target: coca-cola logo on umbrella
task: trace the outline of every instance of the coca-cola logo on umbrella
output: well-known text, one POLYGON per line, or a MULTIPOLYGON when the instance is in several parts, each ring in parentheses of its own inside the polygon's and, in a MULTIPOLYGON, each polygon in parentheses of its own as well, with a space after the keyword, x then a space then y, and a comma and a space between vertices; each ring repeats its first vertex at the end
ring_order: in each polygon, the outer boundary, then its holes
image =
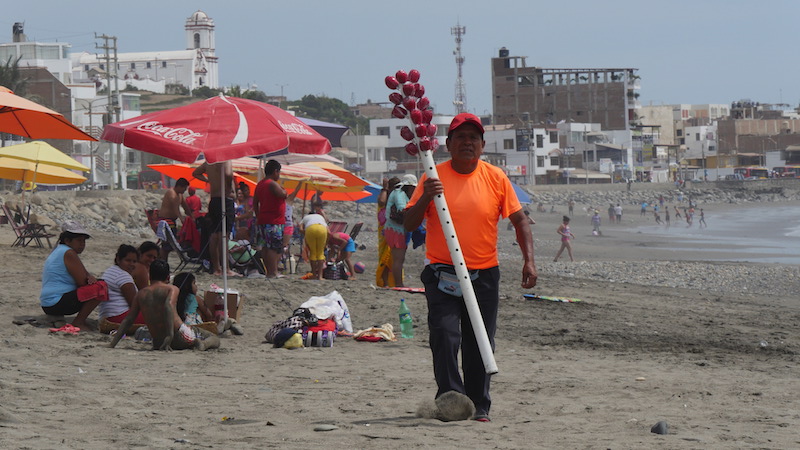
POLYGON ((290 123, 292 124, 287 124, 279 120, 278 121, 279 124, 285 132, 290 133, 300 134, 307 135, 313 135, 307 128, 300 124, 290 123))
POLYGON ((162 137, 165 139, 175 141, 187 145, 193 145, 198 138, 203 136, 202 134, 185 127, 179 128, 174 128, 161 125, 158 121, 152 121, 148 122, 145 122, 137 126, 137 130, 145 131, 162 137))

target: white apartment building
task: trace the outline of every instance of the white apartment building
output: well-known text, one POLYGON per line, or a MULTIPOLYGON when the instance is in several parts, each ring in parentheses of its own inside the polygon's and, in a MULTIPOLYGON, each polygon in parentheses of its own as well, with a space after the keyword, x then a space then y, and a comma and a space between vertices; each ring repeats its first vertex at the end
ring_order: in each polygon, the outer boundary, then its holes
POLYGON ((80 79, 84 80, 93 79, 105 84, 104 75, 108 72, 117 75, 121 90, 128 84, 141 89, 164 93, 165 85, 178 84, 192 90, 204 86, 214 89, 219 89, 218 58, 215 54, 215 26, 213 20, 203 11, 198 10, 187 19, 184 26, 186 43, 186 50, 122 53, 118 53, 116 67, 109 67, 104 54, 82 52, 71 55, 73 76, 76 80, 80 79))

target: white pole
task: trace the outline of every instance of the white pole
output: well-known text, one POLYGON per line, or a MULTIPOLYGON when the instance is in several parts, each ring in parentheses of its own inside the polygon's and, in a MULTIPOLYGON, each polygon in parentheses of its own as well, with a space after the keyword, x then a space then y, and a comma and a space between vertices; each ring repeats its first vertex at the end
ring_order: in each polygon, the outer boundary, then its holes
POLYGON ((223 281, 223 288, 224 320, 228 320, 228 286, 227 267, 228 237, 226 215, 226 210, 225 179, 225 162, 220 165, 220 178, 221 182, 220 185, 221 203, 222 237, 221 241, 222 251, 220 256, 221 260, 220 262, 221 266, 223 281))
MULTIPOLYGON (((443 231, 464 299, 485 369, 486 374, 497 374, 498 370, 477 300, 451 217, 444 195, 439 193, 434 199, 434 203, 443 231)), ((425 173, 428 178, 439 178, 435 165, 431 150, 421 152, 422 158, 425 168, 425 173)))

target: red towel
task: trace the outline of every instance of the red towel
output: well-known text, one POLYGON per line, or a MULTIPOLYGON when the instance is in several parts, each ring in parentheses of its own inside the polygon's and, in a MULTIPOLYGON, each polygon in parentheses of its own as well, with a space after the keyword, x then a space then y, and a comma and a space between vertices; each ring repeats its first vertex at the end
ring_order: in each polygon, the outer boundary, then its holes
POLYGON ((201 236, 194 220, 188 218, 184 222, 178 236, 178 240, 182 245, 185 243, 189 243, 196 252, 200 254, 201 248, 201 236))
POLYGON ((108 293, 108 287, 106 282, 102 280, 98 280, 96 283, 83 286, 77 289, 77 294, 79 302, 83 302, 96 299, 100 301, 105 301, 109 300, 108 293))

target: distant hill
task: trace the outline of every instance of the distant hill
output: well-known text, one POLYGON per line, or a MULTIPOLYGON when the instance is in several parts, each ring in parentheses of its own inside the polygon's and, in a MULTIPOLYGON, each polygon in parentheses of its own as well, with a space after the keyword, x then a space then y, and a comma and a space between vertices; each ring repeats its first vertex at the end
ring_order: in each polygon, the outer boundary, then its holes
POLYGON ((184 95, 162 94, 158 94, 146 91, 137 91, 137 93, 141 94, 140 101, 140 107, 143 115, 144 114, 163 110, 188 105, 205 99, 184 95))

